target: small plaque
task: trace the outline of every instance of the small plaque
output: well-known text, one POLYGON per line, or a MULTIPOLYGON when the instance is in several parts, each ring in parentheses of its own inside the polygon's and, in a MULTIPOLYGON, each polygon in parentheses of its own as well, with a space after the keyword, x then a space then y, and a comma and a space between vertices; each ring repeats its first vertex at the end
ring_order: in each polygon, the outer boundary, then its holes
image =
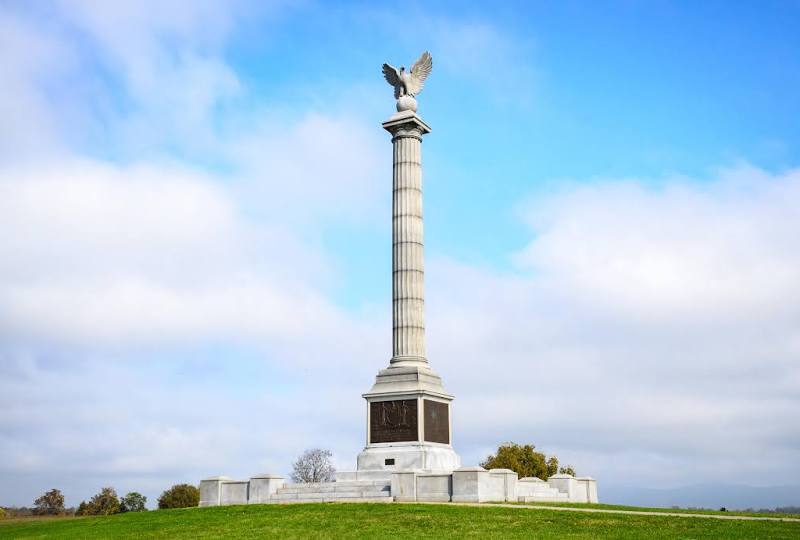
POLYGON ((450 444, 449 408, 449 404, 425 399, 424 402, 424 440, 430 442, 434 442, 446 444, 450 444))
POLYGON ((413 441, 418 441, 417 399, 370 402, 370 443, 376 443, 413 441))

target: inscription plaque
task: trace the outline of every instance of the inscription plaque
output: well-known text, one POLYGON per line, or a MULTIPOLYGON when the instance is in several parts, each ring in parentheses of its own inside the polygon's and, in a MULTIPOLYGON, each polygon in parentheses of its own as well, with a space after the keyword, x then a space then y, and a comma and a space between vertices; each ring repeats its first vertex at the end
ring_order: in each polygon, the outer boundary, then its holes
POLYGON ((410 441, 418 441, 417 403, 416 399, 370 402, 370 443, 376 443, 410 441))
POLYGON ((446 444, 450 444, 449 433, 449 405, 441 402, 424 399, 424 440, 430 442, 434 442, 446 444))

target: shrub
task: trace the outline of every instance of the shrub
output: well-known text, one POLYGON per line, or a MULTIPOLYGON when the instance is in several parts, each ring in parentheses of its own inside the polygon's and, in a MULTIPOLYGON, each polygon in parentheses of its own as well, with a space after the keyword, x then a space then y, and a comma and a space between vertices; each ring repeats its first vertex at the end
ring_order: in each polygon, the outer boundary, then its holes
POLYGON ((84 501, 81 501, 75 512, 76 517, 77 516, 85 516, 90 515, 89 512, 89 508, 88 504, 84 501))
POLYGON ((35 506, 34 511, 34 515, 61 515, 65 513, 64 502, 64 495, 57 489, 52 489, 33 501, 35 506))
POLYGON ((558 459, 554 456, 547 458, 543 453, 535 451, 535 446, 531 444, 527 445, 521 445, 514 443, 506 443, 499 446, 495 454, 489 456, 480 465, 486 469, 499 468, 504 468, 516 471, 520 478, 529 477, 536 477, 545 480, 558 472, 558 459))
POLYGON ((197 507, 199 505, 200 495, 198 487, 187 484, 178 484, 163 492, 158 501, 158 508, 161 509, 197 507))
POLYGON ((139 493, 137 492, 131 492, 122 497, 120 504, 120 512, 138 512, 147 510, 146 505, 147 498, 139 493))
POLYGON ((558 472, 561 474, 568 474, 573 476, 577 476, 576 475, 574 468, 570 465, 569 465, 565 467, 560 467, 558 472))
POLYGON ((103 487, 100 492, 93 496, 87 504, 86 515, 112 515, 120 512, 120 501, 114 488, 110 487, 103 487))

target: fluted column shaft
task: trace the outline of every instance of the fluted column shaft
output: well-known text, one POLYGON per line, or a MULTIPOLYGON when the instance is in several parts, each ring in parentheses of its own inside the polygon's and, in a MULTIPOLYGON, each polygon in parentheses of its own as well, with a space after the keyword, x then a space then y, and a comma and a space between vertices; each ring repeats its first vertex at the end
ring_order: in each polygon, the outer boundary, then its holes
POLYGON ((393 126, 383 125, 393 136, 392 256, 393 324, 393 355, 390 363, 405 362, 427 362, 425 347, 423 233, 421 143, 423 134, 428 132, 428 128, 415 115, 406 121, 393 126))

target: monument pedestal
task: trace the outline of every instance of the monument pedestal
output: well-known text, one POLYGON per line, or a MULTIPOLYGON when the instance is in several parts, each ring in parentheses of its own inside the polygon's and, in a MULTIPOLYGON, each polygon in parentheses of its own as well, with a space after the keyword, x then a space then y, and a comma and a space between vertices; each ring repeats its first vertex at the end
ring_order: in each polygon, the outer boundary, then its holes
POLYGON ((424 363, 413 365, 394 365, 380 371, 371 390, 363 395, 367 403, 367 439, 365 449, 358 455, 356 479, 372 478, 377 476, 388 477, 395 471, 414 471, 449 472, 460 467, 460 458, 451 447, 451 429, 450 406, 453 397, 444 390, 439 376, 424 363))

